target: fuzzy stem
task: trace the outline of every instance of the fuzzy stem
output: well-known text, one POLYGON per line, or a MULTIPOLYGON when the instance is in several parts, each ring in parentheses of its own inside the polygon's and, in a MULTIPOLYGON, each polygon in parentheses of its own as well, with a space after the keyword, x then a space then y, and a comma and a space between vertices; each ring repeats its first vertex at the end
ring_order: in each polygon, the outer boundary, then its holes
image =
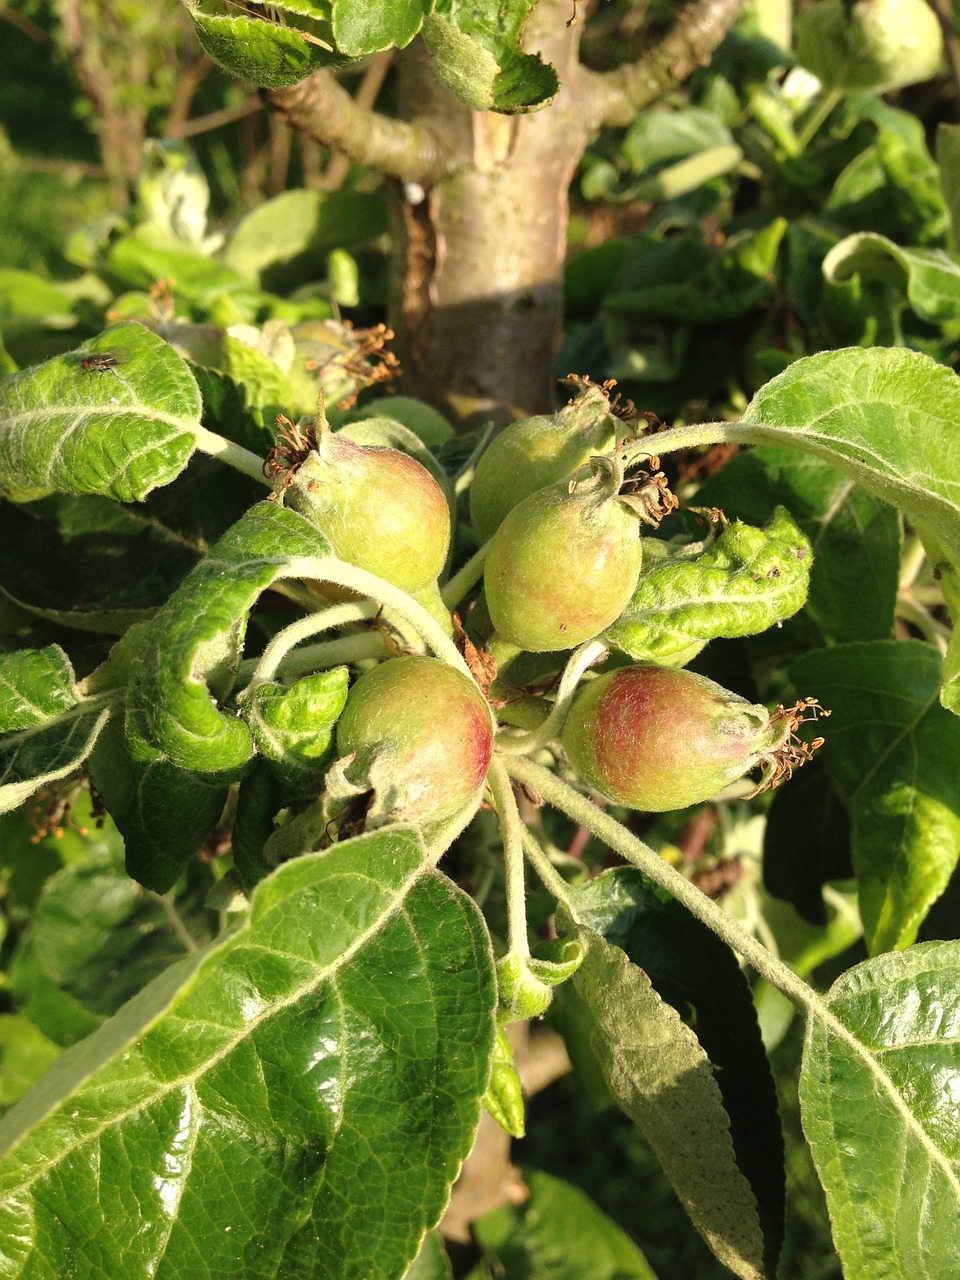
POLYGON ((445 606, 451 610, 455 607, 481 578, 490 544, 488 541, 448 580, 441 590, 441 598, 445 606))
POLYGON ((488 773, 488 782, 500 825, 505 864, 508 943, 508 954, 526 960, 530 955, 526 921, 524 866, 522 840, 524 831, 509 775, 501 759, 494 757, 488 773))
POLYGON ((319 613, 308 614, 285 627, 271 639, 257 662, 247 687, 254 687, 273 679, 280 665, 289 652, 304 639, 339 626, 363 620, 372 613, 372 606, 368 603, 336 605, 319 613))
MULTIPOLYGON (((348 635, 314 645, 308 645, 287 654, 279 665, 279 675, 284 678, 294 678, 311 672, 354 663, 368 659, 386 657, 388 652, 384 636, 376 631, 367 631, 360 634, 348 635)), ((237 678, 237 689, 244 688, 253 678, 261 661, 260 657, 241 661, 237 678)))
POLYGON ((569 895, 567 883, 556 870, 539 842, 528 829, 524 826, 521 836, 524 851, 531 865, 550 894, 565 904, 569 904, 569 895))
POLYGON ((436 656, 462 673, 475 683, 474 678, 465 660, 441 627, 424 608, 403 591, 373 574, 334 558, 295 557, 288 560, 278 578, 301 578, 314 581, 335 583, 375 600, 410 624, 436 656))
POLYGON ((589 830, 627 861, 636 866, 655 883, 663 888, 750 964, 763 977, 806 1012, 816 1007, 820 1016, 819 999, 811 988, 687 879, 671 867, 654 851, 626 830, 623 826, 549 771, 524 758, 504 758, 504 767, 514 779, 542 795, 546 801, 589 830))
POLYGON ((571 702, 582 676, 588 668, 604 658, 608 651, 607 647, 600 639, 587 642, 574 651, 565 668, 558 689, 554 705, 548 717, 535 729, 519 733, 509 730, 501 733, 498 738, 498 747, 504 754, 522 754, 533 753, 557 737, 561 729, 571 702))
POLYGON ((195 431, 196 448, 202 452, 217 457, 222 461, 263 484, 268 488, 272 487, 270 480, 264 474, 264 459, 219 435, 199 426, 195 431))

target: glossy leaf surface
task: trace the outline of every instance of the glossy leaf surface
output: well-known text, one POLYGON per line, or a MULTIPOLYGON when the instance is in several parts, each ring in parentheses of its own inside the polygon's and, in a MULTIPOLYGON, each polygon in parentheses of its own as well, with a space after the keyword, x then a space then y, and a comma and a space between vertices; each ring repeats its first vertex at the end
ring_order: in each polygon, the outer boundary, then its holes
POLYGON ((960 1106, 960 944, 953 942, 925 944, 870 960, 846 972, 826 994, 830 1019, 810 1016, 800 1082, 801 1117, 828 1200, 834 1237, 847 1280, 918 1280, 949 1280, 960 1271, 960 1106))
POLYGON ((167 343, 137 323, 126 323, 107 330, 78 349, 16 375, 0 385, 0 483, 13 497, 37 497, 49 492, 102 494, 127 503, 141 500, 153 489, 169 483, 183 470, 193 452, 201 408, 199 391, 189 368, 167 343))
POLYGON ((475 906, 432 866, 434 858, 413 831, 394 827, 288 863, 258 887, 246 923, 217 946, 168 971, 92 1037, 68 1052, 0 1125, 3 1276, 21 1275, 27 1258, 35 1280, 111 1275, 164 1280, 232 1274, 289 1280, 381 1280, 401 1276, 444 1207, 450 1185, 473 1140, 492 1047, 495 993, 488 935, 475 906))
POLYGON ((960 722, 937 702, 942 662, 934 649, 915 640, 870 642, 837 646, 806 655, 793 664, 790 674, 797 685, 813 692, 833 714, 824 725, 822 760, 848 808, 851 822, 851 847, 866 941, 871 954, 910 944, 933 901, 943 892, 960 856, 960 722))

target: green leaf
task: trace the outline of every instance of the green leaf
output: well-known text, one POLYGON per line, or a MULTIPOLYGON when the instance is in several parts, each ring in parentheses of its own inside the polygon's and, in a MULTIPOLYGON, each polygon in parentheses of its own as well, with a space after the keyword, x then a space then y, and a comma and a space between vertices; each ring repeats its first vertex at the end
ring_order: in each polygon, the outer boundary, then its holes
POLYGON ((57 330, 73 328, 77 322, 73 312, 75 303, 70 293, 36 273, 20 269, 9 268, 0 270, 0 325, 8 342, 22 333, 29 332, 41 326, 57 330))
POLYGON ((828 1018, 811 1009, 800 1080, 801 1119, 828 1200, 834 1238, 847 1280, 916 1280, 920 1276, 946 1280, 960 1274, 960 1130, 957 1123, 958 1028, 960 1024, 960 944, 956 942, 919 944, 905 952, 881 956, 850 969, 832 987, 825 998, 828 1018))
POLYGON ((402 1274, 446 1204, 449 1188, 474 1139, 493 1041, 495 994, 489 936, 474 903, 432 866, 435 856, 412 830, 393 827, 287 863, 257 888, 247 921, 217 946, 169 970, 88 1040, 68 1051, 34 1090, 0 1122, 2 1232, 17 1267, 28 1257, 35 1280, 61 1280, 64 1275, 109 1275, 175 1280, 198 1273, 345 1280, 385 1280, 402 1274))
POLYGON ((611 317, 626 316, 659 318, 686 324, 726 321, 745 314, 774 292, 773 269, 788 222, 778 217, 759 230, 742 232, 730 237, 719 250, 710 249, 688 235, 663 244, 652 237, 638 238, 649 243, 650 254, 638 251, 624 266, 624 283, 604 300, 604 313, 611 317))
POLYGON ((830 643, 888 637, 892 633, 900 564, 901 524, 897 510, 859 487, 824 459, 782 447, 761 447, 740 453, 697 490, 697 504, 719 506, 729 514, 757 524, 766 519, 778 503, 786 506, 810 541, 813 552, 806 615, 813 619, 822 638, 830 643), (856 597, 856 609, 850 607, 851 599, 856 597))
POLYGON ((906 298, 917 317, 932 324, 955 322, 960 308, 960 266, 940 249, 909 249, 900 247, 885 237, 871 232, 864 232, 844 238, 828 252, 823 263, 824 276, 829 286, 838 287, 858 275, 864 282, 875 281, 889 285, 906 298))
POLYGON ((473 1230, 490 1270, 483 1273, 514 1277, 548 1277, 552 1280, 657 1280, 635 1243, 578 1188, 538 1170, 526 1170, 522 1176, 530 1194, 520 1206, 504 1206, 484 1215, 474 1223, 473 1230))
MULTIPOLYGON (((786 785, 775 790, 767 815, 763 836, 763 884, 768 893, 792 904, 803 919, 817 926, 826 926, 828 915, 823 893, 825 882, 852 879, 849 822, 846 810, 818 756, 786 785)), ((832 720, 824 731, 832 730, 832 720)))
POLYGON ((910 944, 932 903, 941 895, 960 857, 960 722, 938 703, 942 661, 934 649, 915 640, 848 644, 808 654, 791 665, 791 680, 815 695, 833 713, 822 729, 826 740, 821 756, 850 813, 852 854, 868 951, 872 954, 910 944))
POLYGON ((348 190, 324 191, 297 189, 284 192, 259 205, 240 220, 225 253, 226 262, 248 279, 258 279, 272 268, 283 266, 297 269, 300 283, 311 266, 316 269, 325 267, 327 255, 334 249, 356 247, 384 233, 387 227, 385 202, 380 194, 348 190))
POLYGON ((623 950, 663 998, 693 1030, 713 1066, 734 1147, 737 1167, 752 1189, 765 1244, 764 1262, 773 1273, 782 1242, 785 1205, 784 1154, 774 1082, 761 1040, 750 988, 733 953, 709 930, 633 868, 617 868, 581 885, 569 886, 570 908, 577 920, 623 950))
POLYGON ((149 617, 164 601, 196 562, 198 553, 142 507, 129 508, 95 495, 56 495, 22 506, 7 502, 0 505, 0 590, 34 615, 80 630, 119 635, 134 623, 149 617))
POLYGON ((743 416, 751 427, 749 438, 757 443, 790 445, 819 456, 877 496, 899 508, 914 521, 929 527, 953 562, 960 562, 960 445, 955 426, 960 417, 960 377, 927 356, 900 349, 849 349, 821 353, 797 361, 758 392, 743 416))
POLYGON ((316 789, 333 752, 333 737, 335 724, 346 703, 350 672, 345 666, 304 676, 288 688, 272 683, 257 685, 241 702, 258 750, 271 764, 278 779, 295 794, 304 795, 316 789))
POLYGON ((195 433, 200 424, 200 396, 190 370, 169 345, 141 325, 131 322, 108 329, 79 349, 22 372, 0 385, 0 483, 15 497, 39 496, 48 492, 105 495, 127 503, 142 500, 152 489, 170 483, 185 467, 195 447, 195 433), (83 369, 83 362, 99 355, 116 359, 116 367, 83 369))
POLYGON ((254 751, 253 738, 245 722, 223 710, 220 703, 231 690, 251 607, 266 587, 291 572, 288 566, 298 557, 318 557, 330 554, 327 545, 308 520, 276 503, 264 501, 249 510, 213 547, 207 557, 193 570, 150 623, 128 692, 126 731, 136 757, 140 756, 138 742, 162 754, 178 767, 218 776, 220 780, 237 779, 254 751))
POLYGON ((439 80, 474 110, 513 113, 534 110, 549 103, 560 88, 555 68, 535 54, 524 53, 521 48, 521 35, 534 0, 519 0, 507 6, 492 0, 443 0, 423 21, 423 37, 432 57, 434 70, 439 80))
POLYGON ((44 785, 72 774, 90 754, 112 711, 100 701, 84 699, 78 690, 70 661, 60 646, 52 645, 42 649, 22 650, 0 655, 0 813, 14 809, 44 785))
POLYGON ((222 13, 214 0, 184 0, 201 45, 209 55, 228 71, 249 83, 273 89, 295 84, 321 67, 343 65, 346 60, 330 52, 328 23, 313 22, 306 24, 308 39, 285 21, 300 9, 318 19, 321 15, 319 8, 281 3, 271 7, 283 12, 284 25, 269 18, 250 15, 244 10, 227 8, 222 13))
POLYGON ((636 660, 663 663, 681 660, 711 639, 756 634, 793 615, 806 599, 812 557, 809 541, 784 509, 778 508, 764 530, 736 521, 728 525, 712 545, 698 555, 680 550, 643 570, 630 603, 605 636, 636 660))
POLYGON ((948 212, 950 235, 954 251, 960 250, 960 125, 950 124, 943 122, 937 125, 936 140, 936 158, 948 212))
POLYGON ((585 926, 577 926, 562 909, 557 920, 562 934, 576 938, 586 954, 572 981, 577 994, 590 1009, 595 1025, 591 1046, 603 1069, 607 1085, 623 1111, 643 1130, 694 1224, 718 1258, 738 1276, 758 1280, 765 1275, 764 1244, 755 1198, 737 1163, 726 1112, 711 1064, 693 1033, 672 1007, 662 1001, 644 972, 631 962, 622 950, 585 926))
POLYGON ((226 786, 208 781, 176 766, 161 753, 140 749, 136 757, 132 756, 121 722, 116 718, 99 737, 88 764, 96 788, 125 840, 127 873, 146 887, 162 894, 169 890, 201 848, 220 818, 229 793, 226 786))
POLYGON ((453 1280, 453 1271, 441 1237, 436 1231, 428 1231, 424 1238, 419 1252, 405 1274, 403 1280, 453 1280))
POLYGON ((371 418, 386 417, 398 422, 410 430, 431 450, 455 438, 455 433, 449 422, 436 409, 424 402, 411 397, 396 395, 367 401, 346 415, 344 426, 371 418))
POLYGON ((123 872, 123 844, 113 830, 112 839, 47 879, 32 918, 17 948, 11 966, 11 983, 20 1008, 55 1044, 68 1045, 92 1031, 173 962, 213 938, 215 915, 202 911, 202 903, 214 880, 209 865, 198 866, 188 892, 164 900, 144 889, 123 872))
POLYGON ((27 1092, 59 1055, 59 1046, 49 1039, 32 1023, 20 1014, 1 1014, 0 1019, 0 1110, 6 1110, 27 1092))

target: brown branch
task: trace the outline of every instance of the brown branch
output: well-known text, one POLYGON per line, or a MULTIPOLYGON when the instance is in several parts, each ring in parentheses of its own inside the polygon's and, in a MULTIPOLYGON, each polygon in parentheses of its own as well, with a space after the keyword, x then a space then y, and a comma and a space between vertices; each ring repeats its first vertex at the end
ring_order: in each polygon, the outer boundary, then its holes
POLYGON ((591 126, 623 127, 632 122, 638 112, 683 82, 697 68, 708 64, 715 48, 720 44, 736 17, 743 0, 692 0, 663 38, 636 62, 602 73, 581 69, 587 102, 592 99, 591 126))
POLYGON ((441 130, 427 122, 413 124, 389 118, 371 110, 362 109, 329 71, 320 70, 295 86, 265 93, 267 103, 294 128, 311 138, 342 153, 354 162, 406 181, 432 182, 447 168, 449 144, 445 142, 441 130))
POLYGON ((178 74, 171 103, 163 131, 163 136, 167 138, 178 138, 186 136, 184 130, 188 126, 190 108, 197 89, 214 65, 212 58, 205 54, 202 54, 185 65, 178 74))
MULTIPOLYGON (((358 109, 372 112, 393 60, 393 51, 389 50, 370 59, 360 84, 354 96, 354 102, 358 109)), ((336 152, 330 161, 319 183, 320 188, 328 190, 339 188, 347 177, 351 160, 342 152, 336 152)))
POLYGON ((238 105, 219 109, 185 121, 174 132, 169 125, 165 133, 165 137, 187 138, 217 129, 263 111, 263 104, 259 96, 254 94, 238 105))
POLYGON ((0 5, 0 21, 6 21, 20 31, 30 39, 39 44, 52 44, 52 37, 41 27, 30 18, 7 5, 0 5))

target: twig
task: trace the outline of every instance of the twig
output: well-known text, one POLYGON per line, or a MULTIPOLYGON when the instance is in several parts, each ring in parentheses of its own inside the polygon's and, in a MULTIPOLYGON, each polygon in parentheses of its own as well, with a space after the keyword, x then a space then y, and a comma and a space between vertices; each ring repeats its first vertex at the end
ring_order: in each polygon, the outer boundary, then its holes
MULTIPOLYGON (((360 84, 354 96, 354 101, 359 110, 372 111, 375 106, 385 79, 393 61, 393 50, 388 50, 372 58, 367 66, 360 84)), ((319 189, 332 190, 339 188, 348 174, 351 162, 345 154, 337 152, 332 157, 317 185, 319 189)))
POLYGON ((206 53, 186 65, 178 76, 175 86, 172 100, 162 135, 167 138, 180 138, 186 136, 184 130, 189 124, 189 110, 197 89, 214 65, 213 61, 206 53))
POLYGON ((328 70, 320 70, 296 85, 265 93, 265 101, 296 129, 309 137, 341 152, 348 160, 405 180, 429 183, 446 169, 451 143, 443 137, 441 122, 413 124, 387 117, 359 105, 328 70))
POLYGON ((664 37, 636 62, 602 73, 581 70, 588 102, 592 98, 591 122, 593 126, 625 126, 632 122, 639 111, 685 80, 697 68, 708 64, 714 51, 732 26, 743 0, 694 0, 680 14, 674 24, 664 37))
POLYGON ((252 95, 247 100, 236 106, 220 109, 182 122, 175 132, 168 126, 166 137, 187 138, 214 130, 260 112, 264 107, 259 95, 252 95))

